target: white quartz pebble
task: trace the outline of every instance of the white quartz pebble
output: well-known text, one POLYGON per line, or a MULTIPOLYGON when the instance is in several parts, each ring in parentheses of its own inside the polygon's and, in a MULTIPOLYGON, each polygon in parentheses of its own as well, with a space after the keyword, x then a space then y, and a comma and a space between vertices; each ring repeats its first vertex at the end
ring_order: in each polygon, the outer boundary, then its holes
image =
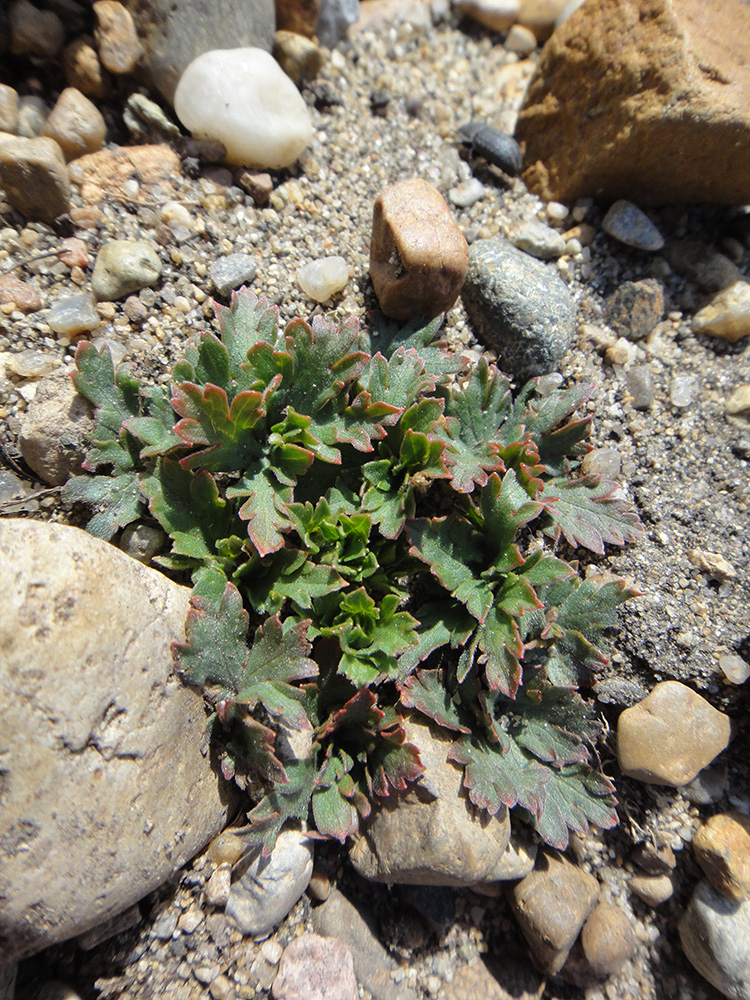
POLYGON ((278 169, 292 165, 312 139, 312 128, 306 104, 296 87, 271 55, 259 48, 240 48, 229 50, 213 50, 200 55, 185 70, 175 91, 174 108, 181 122, 197 138, 221 140, 227 149, 227 161, 233 164, 278 169))
POLYGON ((344 288, 349 279, 348 267, 344 258, 337 256, 332 256, 313 261, 301 268, 297 273, 297 280, 302 290, 311 298, 320 303, 325 302, 344 288))

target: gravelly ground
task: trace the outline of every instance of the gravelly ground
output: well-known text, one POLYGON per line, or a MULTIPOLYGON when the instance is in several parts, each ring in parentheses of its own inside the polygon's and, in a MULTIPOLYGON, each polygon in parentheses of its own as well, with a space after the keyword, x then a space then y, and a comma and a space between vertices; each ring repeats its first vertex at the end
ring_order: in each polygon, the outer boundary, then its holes
MULTIPOLYGON (((421 34, 405 28, 360 36, 332 58, 324 74, 342 103, 312 111, 317 137, 296 171, 277 178, 290 200, 263 209, 213 198, 205 182, 176 178, 173 190, 144 190, 131 202, 108 191, 103 226, 80 233, 93 257, 105 238, 144 237, 153 240, 166 268, 150 309, 154 321, 142 330, 133 327, 115 302, 105 330, 142 372, 159 378, 191 332, 206 326, 207 265, 222 253, 254 252, 260 265, 253 289, 279 303, 283 320, 314 313, 293 277, 301 264, 330 252, 344 255, 355 275, 336 304, 335 314, 365 316, 375 303, 368 280, 368 244, 373 199, 387 183, 422 175, 446 193, 467 172, 456 152, 455 127, 470 119, 487 118, 508 129, 534 62, 519 63, 482 32, 445 24, 421 34), (205 232, 178 245, 159 229, 158 205, 175 196, 205 221, 205 232), (391 95, 386 118, 372 116, 369 96, 377 88, 391 95)), ((669 677, 689 682, 738 722, 740 732, 727 753, 727 793, 720 806, 748 804, 747 691, 724 684, 717 664, 722 653, 747 651, 750 634, 747 435, 726 423, 723 404, 733 388, 750 382, 750 354, 744 341, 734 345, 692 334, 689 321, 702 293, 674 274, 663 278, 668 317, 636 359, 652 368, 656 386, 655 406, 647 413, 634 411, 621 367, 607 364, 590 328, 603 325, 603 301, 622 282, 652 275, 654 257, 616 244, 600 230, 602 211, 594 205, 585 218, 598 229, 589 260, 569 261, 567 276, 579 307, 580 338, 560 369, 566 379, 595 381, 596 444, 618 448, 623 462, 623 479, 647 527, 645 541, 594 561, 635 581, 644 594, 621 612, 622 631, 608 679, 632 683, 629 691, 612 683, 603 711, 614 727, 621 702, 669 677), (692 567, 687 552, 696 547, 723 554, 737 570, 737 581, 720 586, 692 567), (699 397, 684 410, 670 404, 670 388, 677 375, 698 377, 699 397)), ((143 923, 87 953, 68 943, 22 965, 21 985, 57 974, 82 995, 199 997, 208 991, 191 970, 218 962, 237 996, 266 995, 252 985, 249 970, 260 946, 231 933, 215 913, 195 933, 164 944, 150 934, 154 913, 164 904, 184 908, 201 900, 202 860, 167 887, 142 904, 143 923)), ((640 941, 638 957, 600 996, 707 1000, 717 995, 682 958, 675 922, 698 875, 688 849, 678 854, 676 895, 655 913, 626 893, 628 851, 642 837, 661 833, 680 849, 713 807, 695 807, 679 792, 619 780, 622 822, 618 830, 580 845, 579 854, 633 913, 640 941)), ((500 982, 508 986, 505 956, 523 949, 504 901, 457 891, 457 918, 441 939, 403 905, 399 891, 361 884, 332 847, 319 852, 321 864, 352 898, 366 897, 378 920, 382 939, 402 962, 405 978, 425 991, 467 998, 489 988, 463 976, 478 952, 494 962, 500 982)), ((518 219, 547 218, 542 205, 521 185, 478 161, 474 171, 488 187, 482 201, 454 214, 469 240, 494 235, 518 219)), ((56 363, 69 363, 74 348, 50 333, 44 311, 28 316, 0 314, 0 352, 35 349, 56 363)), ((18 461, 17 432, 31 381, 7 374, 0 382, 0 464, 22 474, 31 492, 41 487, 18 461)), ((0 224, 0 271, 59 245, 60 236, 4 210, 0 224)), ((715 245, 730 220, 730 210, 690 206, 654 212, 654 220, 666 237, 687 236, 715 245)), ((29 264, 16 272, 39 288, 47 302, 77 290, 68 268, 52 259, 29 264)), ((67 520, 55 493, 7 505, 2 512, 67 520)), ((308 924, 311 903, 304 897, 274 937, 283 945, 308 924)), ((464 346, 473 344, 460 303, 445 319, 448 336, 464 346)), ((580 990, 548 983, 542 995, 548 999, 581 996, 580 990)), ((118 108, 112 105, 106 113, 118 137, 118 108)), ((528 985, 543 989, 543 982, 531 972, 528 985)), ((748 253, 738 266, 749 274, 748 253)))

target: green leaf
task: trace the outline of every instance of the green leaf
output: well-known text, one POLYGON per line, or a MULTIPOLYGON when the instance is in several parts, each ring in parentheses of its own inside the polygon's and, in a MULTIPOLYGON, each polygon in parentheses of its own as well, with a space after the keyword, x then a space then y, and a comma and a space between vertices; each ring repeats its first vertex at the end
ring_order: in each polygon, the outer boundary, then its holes
POLYGON ((362 506, 371 516, 373 522, 378 525, 382 534, 387 538, 395 539, 399 536, 407 520, 413 517, 415 510, 415 499, 408 472, 398 475, 394 474, 392 460, 382 459, 364 464, 362 471, 365 483, 370 484, 365 490, 362 501, 362 506))
POLYGON ((292 487, 279 482, 269 461, 264 458, 250 464, 241 478, 226 490, 227 501, 247 497, 239 511, 239 517, 247 522, 247 533, 261 557, 268 555, 281 549, 285 543, 285 534, 292 526, 285 504, 292 498, 292 487))
POLYGON ((616 801, 613 796, 614 788, 609 779, 593 770, 587 764, 573 764, 556 773, 546 787, 546 793, 539 814, 531 817, 539 834, 546 843, 559 850, 565 850, 569 843, 569 830, 585 836, 591 823, 602 829, 609 829, 617 825, 616 801))
POLYGON ((158 459, 153 475, 144 478, 141 485, 143 492, 149 500, 149 509, 173 540, 172 553, 200 560, 210 559, 216 556, 216 542, 231 533, 232 514, 224 499, 220 497, 216 483, 212 476, 205 470, 195 473, 188 471, 176 462, 169 459, 158 459))
POLYGON ((242 831, 243 838, 251 847, 260 846, 264 857, 269 855, 283 826, 290 820, 307 820, 311 798, 316 787, 317 768, 314 755, 306 759, 291 761, 286 764, 285 769, 288 780, 286 784, 277 784, 248 815, 249 827, 242 831))
POLYGON ((575 763, 587 762, 589 754, 586 743, 593 744, 603 728, 580 697, 569 689, 550 687, 538 692, 529 692, 537 695, 538 699, 525 694, 516 702, 516 713, 513 730, 514 739, 539 760, 558 768, 575 763))
POLYGON ((493 472, 481 494, 481 510, 484 517, 484 531, 488 544, 492 547, 493 561, 504 571, 513 568, 507 559, 507 555, 520 527, 537 517, 543 508, 543 504, 530 499, 526 491, 519 483, 515 471, 511 468, 501 478, 493 472))
POLYGON ((411 676, 400 686, 400 700, 403 705, 418 711, 447 729, 467 734, 472 731, 466 724, 460 709, 446 686, 443 674, 438 670, 422 670, 411 676))
POLYGON ((236 394, 230 406, 226 391, 221 387, 211 384, 203 386, 190 382, 184 382, 174 387, 172 405, 182 419, 175 426, 175 431, 187 446, 202 446, 181 460, 183 467, 191 469, 201 467, 214 471, 232 472, 245 467, 260 454, 260 443, 253 429, 265 415, 267 396, 274 389, 273 385, 264 393, 249 390, 236 394))
POLYGON ((517 624, 514 618, 495 603, 490 609, 485 621, 477 631, 478 646, 482 653, 480 660, 484 663, 486 679, 490 690, 499 690, 508 696, 513 697, 521 681, 522 671, 520 660, 524 649, 517 624))
POLYGON ((220 324, 223 343, 227 350, 233 378, 240 380, 243 362, 247 361, 248 353, 255 345, 264 342, 272 347, 276 347, 279 339, 278 324, 278 306, 269 307, 267 299, 258 297, 250 291, 244 288, 239 291, 232 292, 230 308, 215 303, 215 311, 220 324))
POLYGON ((138 439, 146 443, 146 447, 140 450, 141 459, 170 454, 176 450, 185 447, 184 442, 174 430, 175 413, 166 391, 162 389, 152 388, 144 392, 149 416, 127 418, 123 426, 138 439))
POLYGON ((208 597, 194 594, 190 600, 190 608, 186 625, 186 643, 173 643, 172 650, 176 671, 182 675, 188 683, 196 686, 215 685, 233 693, 237 692, 244 679, 249 653, 247 642, 249 617, 243 606, 239 590, 228 582, 218 604, 208 597))
POLYGON ((373 399, 381 401, 394 409, 396 416, 417 400, 420 394, 433 391, 435 387, 435 377, 426 373, 424 360, 417 350, 405 350, 399 347, 388 361, 378 352, 372 356, 362 374, 360 381, 373 399))
POLYGON ((552 775, 550 770, 530 756, 523 753, 513 740, 507 740, 506 746, 475 737, 464 736, 452 746, 447 758, 465 766, 463 782, 473 803, 494 816, 504 805, 510 808, 520 805, 536 816, 540 813, 552 775))
POLYGON ((590 475, 576 479, 554 479, 546 484, 542 500, 545 508, 552 520, 552 525, 545 531, 556 540, 562 532, 567 542, 573 546, 581 545, 598 554, 604 554, 604 543, 621 545, 644 538, 644 531, 633 505, 625 500, 620 485, 602 480, 598 476, 590 475))
POLYGON ((387 359, 401 349, 405 351, 416 350, 424 362, 426 374, 442 380, 462 367, 461 359, 446 350, 447 346, 446 341, 435 341, 443 321, 441 316, 428 322, 420 317, 415 317, 405 325, 387 318, 381 312, 375 312, 371 320, 370 340, 372 353, 381 352, 387 359))
POLYGON ((471 614, 480 622, 484 621, 493 601, 493 593, 487 584, 479 575, 478 569, 483 560, 482 536, 464 520, 452 517, 412 520, 406 527, 408 537, 411 544, 410 553, 427 564, 442 586, 466 606, 471 614))
POLYGON ((392 790, 403 791, 413 782, 419 779, 424 771, 417 747, 405 741, 405 732, 400 725, 395 725, 386 730, 380 730, 381 740, 369 754, 367 760, 369 783, 373 793, 380 797, 387 797, 392 790))
POLYGON ((82 502, 91 505, 95 512, 87 526, 87 530, 90 534, 109 541, 119 529, 140 518, 145 512, 146 502, 139 486, 138 475, 134 472, 127 472, 113 478, 101 476, 77 476, 70 479, 64 486, 62 497, 66 503, 82 502))
POLYGON ((139 383, 126 365, 121 365, 115 370, 108 346, 104 345, 99 352, 92 343, 82 341, 77 347, 75 361, 77 370, 73 375, 73 382, 77 390, 97 407, 96 424, 92 437, 95 443, 118 439, 124 422, 129 418, 140 415, 139 383))
POLYGON ((464 645, 476 627, 476 621, 461 604, 453 600, 438 600, 422 605, 417 612, 416 617, 419 623, 417 634, 417 644, 399 656, 399 679, 405 679, 412 670, 433 652, 443 646, 449 645, 454 649, 464 645))
POLYGON ((446 424, 445 428, 446 464, 451 475, 453 488, 458 492, 471 493, 475 485, 484 486, 487 482, 489 472, 504 472, 505 468, 500 452, 500 444, 497 439, 498 432, 511 410, 510 382, 495 367, 489 365, 483 357, 472 371, 468 382, 462 387, 444 387, 439 390, 446 400, 445 409, 446 424))

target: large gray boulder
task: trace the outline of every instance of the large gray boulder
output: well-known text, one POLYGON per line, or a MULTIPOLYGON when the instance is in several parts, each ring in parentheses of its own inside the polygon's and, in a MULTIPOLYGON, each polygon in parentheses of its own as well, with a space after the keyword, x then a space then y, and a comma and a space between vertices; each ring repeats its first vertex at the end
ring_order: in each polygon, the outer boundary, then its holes
POLYGON ((180 77, 189 64, 201 54, 217 49, 256 47, 271 52, 276 23, 274 0, 243 0, 242 4, 233 0, 180 0, 179 4, 171 0, 123 0, 132 15, 144 51, 138 71, 144 80, 157 89, 172 104, 175 89, 180 77))
POLYGON ((183 638, 190 591, 77 528, 23 519, 0 520, 0 578, 3 600, 0 629, 0 957, 6 966, 53 943, 86 931, 128 908, 190 860, 224 826, 231 800, 200 746, 206 720, 202 698, 172 675, 171 641, 183 638))

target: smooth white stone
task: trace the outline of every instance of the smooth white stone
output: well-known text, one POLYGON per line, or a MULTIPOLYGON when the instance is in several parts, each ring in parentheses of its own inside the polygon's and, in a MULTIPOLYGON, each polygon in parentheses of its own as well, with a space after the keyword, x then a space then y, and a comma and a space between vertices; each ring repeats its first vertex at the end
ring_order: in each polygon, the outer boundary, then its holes
POLYGON ((332 256, 313 261, 302 267, 297 273, 297 280, 302 290, 311 298, 320 303, 325 302, 345 287, 349 279, 348 267, 344 258, 339 256, 332 256))
POLYGON ((313 132, 306 104, 296 87, 271 55, 258 48, 207 51, 194 60, 183 73, 175 92, 174 107, 181 122, 195 137, 221 140, 227 149, 227 161, 233 164, 278 169, 292 165, 311 140, 313 132))

